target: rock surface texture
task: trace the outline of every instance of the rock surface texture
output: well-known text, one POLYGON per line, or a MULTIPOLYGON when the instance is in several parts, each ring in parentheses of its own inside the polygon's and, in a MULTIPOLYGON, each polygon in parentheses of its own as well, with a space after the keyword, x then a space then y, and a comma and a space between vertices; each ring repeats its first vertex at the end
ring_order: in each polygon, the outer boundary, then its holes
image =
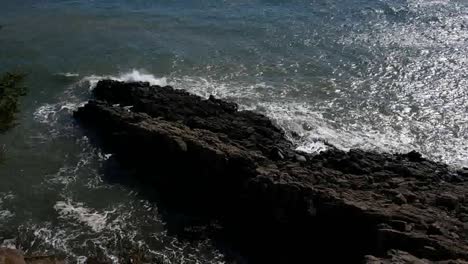
POLYGON ((468 259, 468 169, 456 170, 445 165, 427 160, 418 153, 396 154, 377 153, 360 150, 342 151, 334 148, 316 155, 296 152, 281 130, 265 116, 249 111, 238 111, 237 105, 214 98, 205 99, 171 87, 151 86, 147 83, 127 83, 105 80, 99 82, 94 91, 95 98, 75 112, 75 117, 94 135, 98 144, 124 166, 134 171, 136 176, 173 204, 184 210, 202 212, 207 218, 214 219, 226 230, 223 234, 249 263, 352 263, 465 263, 468 259))

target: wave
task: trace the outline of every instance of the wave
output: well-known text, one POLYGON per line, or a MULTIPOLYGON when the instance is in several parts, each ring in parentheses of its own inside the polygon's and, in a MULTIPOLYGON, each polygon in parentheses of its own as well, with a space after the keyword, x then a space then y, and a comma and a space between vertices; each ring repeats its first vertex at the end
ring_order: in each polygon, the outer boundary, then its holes
POLYGON ((158 78, 151 74, 144 71, 133 69, 131 71, 117 75, 93 75, 85 77, 80 81, 89 83, 89 89, 92 90, 100 80, 108 79, 125 82, 147 82, 151 85, 167 86, 167 82, 166 78, 158 78))

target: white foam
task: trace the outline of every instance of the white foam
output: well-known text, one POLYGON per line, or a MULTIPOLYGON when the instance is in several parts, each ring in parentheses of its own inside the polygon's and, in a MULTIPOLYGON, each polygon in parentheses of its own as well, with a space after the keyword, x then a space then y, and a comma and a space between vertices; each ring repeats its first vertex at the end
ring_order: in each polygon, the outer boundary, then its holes
POLYGON ((146 72, 141 70, 132 69, 134 70, 116 75, 93 75, 85 77, 82 81, 89 82, 89 87, 91 91, 100 80, 108 79, 125 82, 147 82, 151 85, 156 85, 163 86, 167 85, 167 81, 165 77, 159 78, 156 77, 152 74, 146 72))
POLYGON ((79 221, 85 224, 91 228, 95 232, 99 232, 106 228, 107 224, 107 217, 109 213, 115 212, 115 210, 100 212, 90 208, 85 207, 83 203, 75 203, 69 200, 67 201, 59 201, 55 204, 54 209, 60 214, 60 218, 67 219, 74 219, 79 221))
POLYGON ((55 110, 55 106, 51 104, 45 104, 36 109, 34 113, 33 114, 35 119, 40 122, 43 123, 50 123, 57 111, 55 110))
POLYGON ((313 142, 309 142, 298 145, 296 148, 297 151, 300 151, 308 153, 318 153, 327 150, 329 147, 322 142, 320 141, 311 141, 313 142))
POLYGON ((40 240, 38 242, 42 244, 43 243, 47 244, 51 246, 56 250, 60 250, 74 256, 67 242, 76 238, 81 234, 76 233, 72 234, 62 229, 58 229, 46 221, 42 226, 33 225, 29 227, 33 234, 35 239, 32 244, 36 243, 36 240, 40 240))
POLYGON ((61 113, 66 113, 67 116, 71 115, 72 112, 77 109, 85 103, 83 102, 79 102, 63 101, 65 102, 60 102, 53 104, 45 104, 37 108, 33 113, 34 119, 41 123, 48 124, 55 124, 59 118, 61 113))
POLYGON ((77 77, 81 76, 77 73, 68 72, 64 72, 62 73, 58 73, 55 75, 71 78, 77 77))
MULTIPOLYGON (((220 82, 206 78, 189 76, 168 79, 169 84, 177 88, 181 88, 206 98, 212 94, 218 97, 239 103, 241 109, 252 110, 265 114, 283 128, 298 150, 311 153, 316 153, 327 149, 327 142, 345 151, 353 148, 389 152, 408 152, 412 150, 416 150, 433 159, 457 166, 468 166, 468 147, 462 143, 463 137, 454 137, 446 133, 439 135, 437 131, 443 131, 449 127, 444 124, 431 125, 437 115, 436 111, 438 102, 434 102, 434 93, 441 89, 429 90, 414 89, 400 92, 400 101, 393 105, 389 104, 393 112, 392 116, 381 114, 377 108, 359 109, 349 108, 348 104, 351 97, 357 97, 349 93, 360 93, 364 84, 363 80, 353 80, 349 87, 344 88, 332 83, 333 91, 339 90, 335 97, 326 100, 309 102, 307 98, 301 98, 285 96, 283 92, 295 89, 294 84, 280 88, 261 82, 257 84, 246 84, 235 82, 220 82), (431 106, 424 109, 417 114, 427 116, 417 117, 410 106, 415 103, 407 100, 409 94, 414 98, 428 101, 432 101, 431 106), (334 119, 323 115, 336 112, 334 119), (428 137, 425 141, 421 141, 421 135, 428 137), (421 98, 428 92, 427 99, 421 98), (423 122, 423 117, 430 120, 423 122)), ((366 102, 372 103, 379 102, 379 98, 382 94, 381 88, 384 84, 376 83, 371 86, 369 97, 366 102)), ((445 116, 446 123, 460 123, 464 118, 460 115, 445 116)), ((461 111, 460 105, 467 105, 466 101, 457 105, 445 104, 445 108, 461 111)), ((448 94, 460 94, 459 90, 448 90, 448 94)), ((462 95, 458 100, 466 96, 462 95)))

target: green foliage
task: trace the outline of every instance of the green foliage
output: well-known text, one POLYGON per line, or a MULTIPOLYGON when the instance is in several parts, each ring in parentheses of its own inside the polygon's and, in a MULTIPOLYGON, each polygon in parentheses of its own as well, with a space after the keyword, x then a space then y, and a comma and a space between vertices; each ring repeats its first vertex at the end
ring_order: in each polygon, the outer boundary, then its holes
POLYGON ((21 84, 25 77, 25 74, 7 73, 0 76, 0 132, 3 132, 15 125, 14 123, 16 114, 18 110, 19 103, 18 102, 20 97, 26 95, 26 88, 23 86, 21 84))

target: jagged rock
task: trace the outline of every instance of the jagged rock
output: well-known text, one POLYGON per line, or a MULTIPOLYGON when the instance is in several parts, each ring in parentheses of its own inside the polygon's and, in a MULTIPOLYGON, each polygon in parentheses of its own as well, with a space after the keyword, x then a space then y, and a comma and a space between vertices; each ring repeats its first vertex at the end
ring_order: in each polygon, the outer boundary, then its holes
MULTIPOLYGON (((205 99, 171 87, 151 86, 147 83, 125 83, 107 80, 99 82, 94 91, 96 101, 92 100, 76 111, 75 116, 83 125, 96 133, 96 142, 119 161, 137 172, 136 176, 154 188, 155 192, 187 210, 200 211, 220 222, 243 252, 252 262, 299 263, 326 259, 330 262, 360 263, 366 255, 380 256, 393 249, 407 252, 412 256, 429 261, 468 260, 468 235, 461 216, 468 205, 463 197, 468 193, 467 177, 453 178, 456 172, 446 165, 426 160, 418 153, 399 154, 377 153, 360 150, 342 151, 332 147, 327 151, 314 155, 296 152, 281 130, 265 116, 249 111, 238 111, 236 105, 212 97, 205 99)), ((407 253, 398 255, 405 260, 407 253)))

